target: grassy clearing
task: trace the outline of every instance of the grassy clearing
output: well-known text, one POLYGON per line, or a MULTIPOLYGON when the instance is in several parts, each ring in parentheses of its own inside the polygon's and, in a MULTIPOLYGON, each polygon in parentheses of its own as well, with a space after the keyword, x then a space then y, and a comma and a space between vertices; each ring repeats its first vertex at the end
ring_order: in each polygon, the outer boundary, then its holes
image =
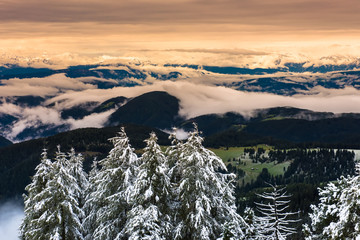
MULTIPOLYGON (((267 168, 270 174, 274 175, 274 176, 283 174, 285 169, 290 165, 290 161, 278 164, 274 162, 266 163, 253 163, 251 158, 244 154, 244 148, 253 148, 257 151, 258 148, 262 148, 268 151, 273 149, 273 147, 265 144, 255 146, 251 147, 239 147, 221 148, 217 149, 211 148, 210 150, 212 151, 224 161, 225 165, 227 165, 230 163, 234 166, 243 170, 246 174, 244 178, 244 184, 252 182, 250 181, 255 181, 258 176, 261 172, 263 168, 267 168), (240 158, 240 163, 238 162, 240 158)), ((162 151, 165 151, 168 146, 161 146, 162 151)), ((142 150, 136 151, 136 153, 142 155, 142 150)))
POLYGON ((262 144, 252 147, 238 147, 222 148, 217 149, 211 148, 210 150, 212 151, 218 156, 223 159, 224 163, 228 161, 228 159, 238 158, 244 155, 244 149, 247 148, 254 148, 257 150, 258 148, 262 148, 268 151, 269 150, 273 149, 274 148, 268 145, 262 144))
MULTIPOLYGON (((226 149, 227 148, 214 149, 210 149, 223 160, 227 166, 230 162, 234 166, 243 170, 246 174, 244 178, 244 184, 252 182, 250 181, 255 181, 258 176, 261 172, 263 168, 267 168, 270 174, 274 175, 282 175, 287 168, 291 162, 289 161, 277 164, 276 162, 264 163, 254 163, 248 156, 244 154, 244 149, 248 147, 233 147, 226 149)), ((272 150, 272 147, 267 145, 259 145, 255 147, 252 147, 257 149, 261 147, 267 151, 272 150)))
POLYGON ((277 116, 274 117, 270 117, 263 120, 262 121, 279 120, 287 119, 285 117, 277 116))
POLYGON ((246 174, 244 180, 245 184, 256 180, 256 179, 261 172, 263 168, 267 168, 270 174, 275 176, 278 175, 282 175, 290 164, 292 162, 289 162, 289 161, 277 164, 276 162, 264 163, 253 163, 251 159, 244 159, 240 161, 247 163, 246 164, 245 166, 241 164, 236 166, 240 168, 246 172, 246 174))

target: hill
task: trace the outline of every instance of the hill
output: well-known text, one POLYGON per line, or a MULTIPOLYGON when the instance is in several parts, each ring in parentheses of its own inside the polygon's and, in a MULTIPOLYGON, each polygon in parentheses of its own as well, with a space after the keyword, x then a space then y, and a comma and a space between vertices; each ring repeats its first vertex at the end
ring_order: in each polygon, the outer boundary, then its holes
POLYGON ((117 125, 123 123, 131 123, 144 125, 161 129, 169 129, 174 126, 176 121, 179 121, 178 117, 179 107, 179 100, 165 92, 157 91, 153 92, 149 92, 134 98, 129 101, 110 116, 107 124, 108 126, 117 125))
POLYGON ((94 102, 89 102, 79 105, 67 109, 63 109, 61 113, 61 117, 64 119, 70 118, 70 117, 74 119, 81 119, 85 117, 94 113, 99 113, 116 108, 120 107, 124 104, 125 104, 128 99, 126 97, 120 96, 118 97, 109 99, 99 105, 98 103, 94 102))
POLYGON ((8 146, 12 144, 12 142, 5 138, 1 136, 0 137, 0 147, 3 147, 8 146))
POLYGON ((279 147, 302 146, 322 147, 345 148, 360 148, 360 118, 341 117, 316 120, 311 121, 302 119, 283 119, 256 121, 250 122, 246 125, 240 126, 234 126, 226 130, 212 135, 205 139, 205 145, 213 147, 228 146, 245 146, 263 143, 279 147))
POLYGON ((218 133, 219 132, 227 130, 232 127, 232 126, 241 124, 245 124, 247 121, 241 114, 230 112, 224 114, 223 115, 215 114, 204 115, 187 120, 180 124, 179 127, 188 130, 192 129, 193 127, 192 123, 194 122, 198 124, 199 130, 206 136, 207 136, 218 133))

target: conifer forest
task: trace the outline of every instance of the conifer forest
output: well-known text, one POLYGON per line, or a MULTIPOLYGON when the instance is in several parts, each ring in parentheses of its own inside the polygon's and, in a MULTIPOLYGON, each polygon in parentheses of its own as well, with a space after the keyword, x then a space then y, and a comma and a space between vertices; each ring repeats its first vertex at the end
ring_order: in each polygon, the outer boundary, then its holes
MULTIPOLYGON (((20 227, 20 239, 25 240, 166 240, 170 239, 185 240, 237 240, 336 239, 358 239, 360 235, 360 164, 354 162, 354 154, 348 151, 319 150, 315 151, 303 149, 270 152, 267 157, 276 159, 280 162, 290 158, 295 159, 282 177, 272 177, 265 168, 254 182, 246 184, 239 184, 237 171, 231 164, 225 165, 224 161, 213 152, 203 146, 203 138, 195 123, 186 140, 177 140, 175 131, 170 135, 171 145, 166 147, 160 146, 156 135, 153 131, 145 141, 146 146, 138 153, 133 149, 124 128, 109 140, 113 146, 105 158, 100 160, 94 159, 90 171, 85 171, 83 165, 84 157, 72 148, 69 153, 63 153, 59 144, 53 160, 49 157, 46 149, 41 153, 40 161, 23 197, 25 216, 20 227), (326 174, 316 174, 316 171, 334 163, 342 165, 344 170, 332 171, 334 176, 326 174), (305 161, 300 159, 317 159, 315 167, 311 160, 305 161)), ((261 155, 261 151, 252 161, 266 161, 261 155)))

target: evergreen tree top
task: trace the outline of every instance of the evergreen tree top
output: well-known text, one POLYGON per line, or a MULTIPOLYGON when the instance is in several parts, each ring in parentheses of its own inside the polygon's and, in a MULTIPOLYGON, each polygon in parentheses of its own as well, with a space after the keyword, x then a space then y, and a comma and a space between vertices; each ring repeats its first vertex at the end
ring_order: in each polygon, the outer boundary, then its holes
POLYGON ((125 128, 123 127, 121 127, 119 132, 118 133, 117 132, 118 136, 111 138, 108 140, 111 141, 114 145, 115 146, 117 145, 115 144, 123 143, 125 145, 129 145, 129 140, 125 131, 125 128), (119 141, 120 140, 122 141, 119 141))
POLYGON ((320 200, 318 205, 311 205, 313 212, 309 214, 311 221, 311 226, 305 224, 303 230, 308 240, 313 239, 356 239, 360 238, 360 216, 359 212, 360 206, 360 176, 358 170, 360 166, 360 163, 356 163, 357 174, 354 176, 340 177, 336 182, 332 182, 323 188, 319 188, 319 192, 320 200))
POLYGON ((106 169, 115 169, 120 167, 121 168, 127 169, 128 164, 129 165, 133 165, 133 164, 137 165, 137 157, 134 151, 129 142, 129 140, 125 132, 125 130, 123 126, 117 136, 109 139, 112 142, 114 146, 110 151, 107 157, 99 162, 102 167, 106 169))

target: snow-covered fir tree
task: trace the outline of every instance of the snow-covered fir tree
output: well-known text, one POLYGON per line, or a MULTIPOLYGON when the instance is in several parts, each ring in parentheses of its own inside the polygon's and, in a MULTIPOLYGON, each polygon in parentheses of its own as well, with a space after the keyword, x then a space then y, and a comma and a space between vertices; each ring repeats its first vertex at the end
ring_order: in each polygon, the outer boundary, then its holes
POLYGON ((255 217, 256 219, 255 213, 253 208, 247 207, 246 207, 243 214, 243 218, 246 223, 248 227, 244 230, 245 234, 245 238, 243 239, 251 240, 256 239, 257 233, 258 235, 257 230, 255 226, 255 217))
POLYGON ((176 225, 174 232, 174 239, 189 240, 196 240, 200 239, 204 240, 223 239, 241 239, 245 236, 242 229, 246 226, 245 222, 236 212, 233 184, 234 175, 221 173, 220 170, 227 170, 221 159, 202 145, 203 139, 200 135, 196 125, 195 130, 189 134, 188 140, 182 145, 179 159, 176 165, 177 169, 181 174, 181 178, 178 187, 179 201, 179 206, 177 210, 176 225))
POLYGON ((88 175, 89 179, 88 181, 89 183, 88 187, 85 192, 86 194, 85 203, 83 207, 84 212, 86 217, 85 218, 83 224, 85 231, 84 239, 87 240, 92 240, 92 236, 93 232, 96 228, 96 213, 98 209, 97 207, 94 207, 95 203, 91 200, 94 200, 91 195, 96 189, 95 181, 99 170, 98 167, 98 163, 97 159, 94 159, 94 160, 91 167, 92 167, 88 175))
POLYGON ((127 217, 127 213, 130 209, 131 203, 132 201, 131 196, 133 192, 133 184, 136 173, 136 169, 138 164, 138 159, 130 145, 128 138, 123 127, 118 136, 110 139, 114 146, 107 157, 99 162, 101 166, 101 168, 92 182, 95 186, 95 190, 87 198, 86 208, 94 208, 91 214, 87 216, 85 223, 86 227, 91 219, 96 219, 94 229, 89 228, 87 235, 93 236, 89 239, 98 240, 106 240, 111 239, 113 240, 124 239, 121 233, 126 222, 127 217))
MULTIPOLYGON (((173 127, 173 131, 170 133, 169 138, 171 141, 171 145, 166 149, 165 154, 166 157, 169 165, 169 174, 171 182, 175 185, 177 184, 180 179, 181 173, 179 172, 180 170, 178 166, 177 167, 177 163, 179 160, 182 149, 183 143, 179 140, 178 140, 176 135, 177 129, 173 127)), ((175 193, 177 189, 173 188, 172 194, 178 195, 175 193)))
POLYGON ((156 240, 175 239, 185 240, 199 239, 210 240, 227 239, 231 240, 246 239, 249 227, 236 212, 233 183, 234 179, 234 174, 224 174, 226 168, 221 159, 212 152, 204 148, 196 126, 185 143, 176 140, 175 135, 172 134, 173 145, 168 148, 165 155, 161 150, 154 132, 146 141, 147 145, 139 161, 131 146, 123 128, 117 137, 110 139, 114 146, 106 158, 100 161, 100 170, 95 162, 87 180, 82 168, 83 159, 81 155, 77 155, 73 149, 68 155, 58 150, 55 161, 51 162, 44 151, 40 165, 36 169, 36 173, 33 178, 33 182, 27 186, 28 195, 25 196, 25 216, 21 229, 21 236, 23 240, 43 239, 58 240, 89 240, 152 239, 156 240), (87 199, 84 204, 84 195, 87 199))
POLYGON ((20 238, 23 240, 31 240, 44 239, 41 225, 45 223, 40 218, 46 211, 45 207, 41 205, 44 196, 43 192, 46 187, 48 181, 54 176, 52 163, 50 159, 48 159, 46 149, 44 149, 41 155, 41 160, 40 164, 36 167, 36 171, 34 175, 30 184, 26 186, 27 195, 24 195, 24 211, 25 215, 20 228, 20 238))
POLYGON ((180 204, 179 206, 180 201, 179 186, 179 182, 181 178, 181 174, 180 169, 177 164, 179 160, 183 144, 180 140, 178 140, 176 135, 177 129, 173 127, 173 131, 169 134, 169 140, 171 140, 171 145, 165 150, 165 155, 168 160, 169 166, 169 173, 168 173, 171 183, 172 188, 170 190, 169 197, 171 200, 171 206, 172 210, 170 214, 173 224, 173 228, 178 220, 178 209, 180 209, 180 204))
POLYGON ((271 188, 272 192, 265 192, 259 195, 264 201, 260 203, 256 203, 258 211, 260 215, 255 217, 254 225, 256 230, 256 234, 255 239, 264 240, 285 240, 289 236, 296 233, 296 229, 290 225, 297 222, 296 215, 299 213, 294 213, 289 211, 290 195, 287 195, 284 188, 279 188, 275 185, 269 184, 271 188))
POLYGON ((355 176, 342 177, 333 183, 330 183, 322 189, 319 190, 320 201, 318 205, 311 205, 312 213, 310 213, 311 225, 304 225, 304 231, 307 240, 312 240, 329 239, 333 240, 342 239, 346 240, 349 239, 360 239, 360 163, 356 163, 357 173, 355 176))
POLYGON ((79 206, 82 208, 85 202, 86 194, 86 190, 88 189, 89 185, 88 177, 83 168, 83 163, 84 159, 81 154, 76 154, 74 149, 73 147, 68 155, 69 161, 71 167, 70 170, 72 175, 76 180, 77 184, 79 187, 79 191, 75 193, 77 198, 78 198, 79 206))
POLYGON ((52 163, 52 170, 48 172, 48 179, 45 186, 39 194, 37 199, 35 201, 34 211, 41 213, 39 217, 33 220, 37 226, 27 230, 23 229, 25 236, 31 236, 23 239, 36 239, 59 240, 83 240, 83 228, 79 217, 83 215, 82 209, 79 206, 77 195, 81 190, 75 178, 72 174, 72 165, 66 157, 66 154, 62 153, 59 148, 56 154, 55 162, 52 163))
POLYGON ((159 145, 157 143, 157 138, 155 133, 151 133, 149 139, 145 140, 147 144, 140 159, 140 164, 134 186, 132 196, 133 200, 132 204, 132 208, 128 215, 127 223, 123 231, 129 240, 162 240, 171 239, 172 224, 170 204, 171 204, 170 193, 171 186, 170 177, 168 176, 169 168, 167 160, 159 145))

